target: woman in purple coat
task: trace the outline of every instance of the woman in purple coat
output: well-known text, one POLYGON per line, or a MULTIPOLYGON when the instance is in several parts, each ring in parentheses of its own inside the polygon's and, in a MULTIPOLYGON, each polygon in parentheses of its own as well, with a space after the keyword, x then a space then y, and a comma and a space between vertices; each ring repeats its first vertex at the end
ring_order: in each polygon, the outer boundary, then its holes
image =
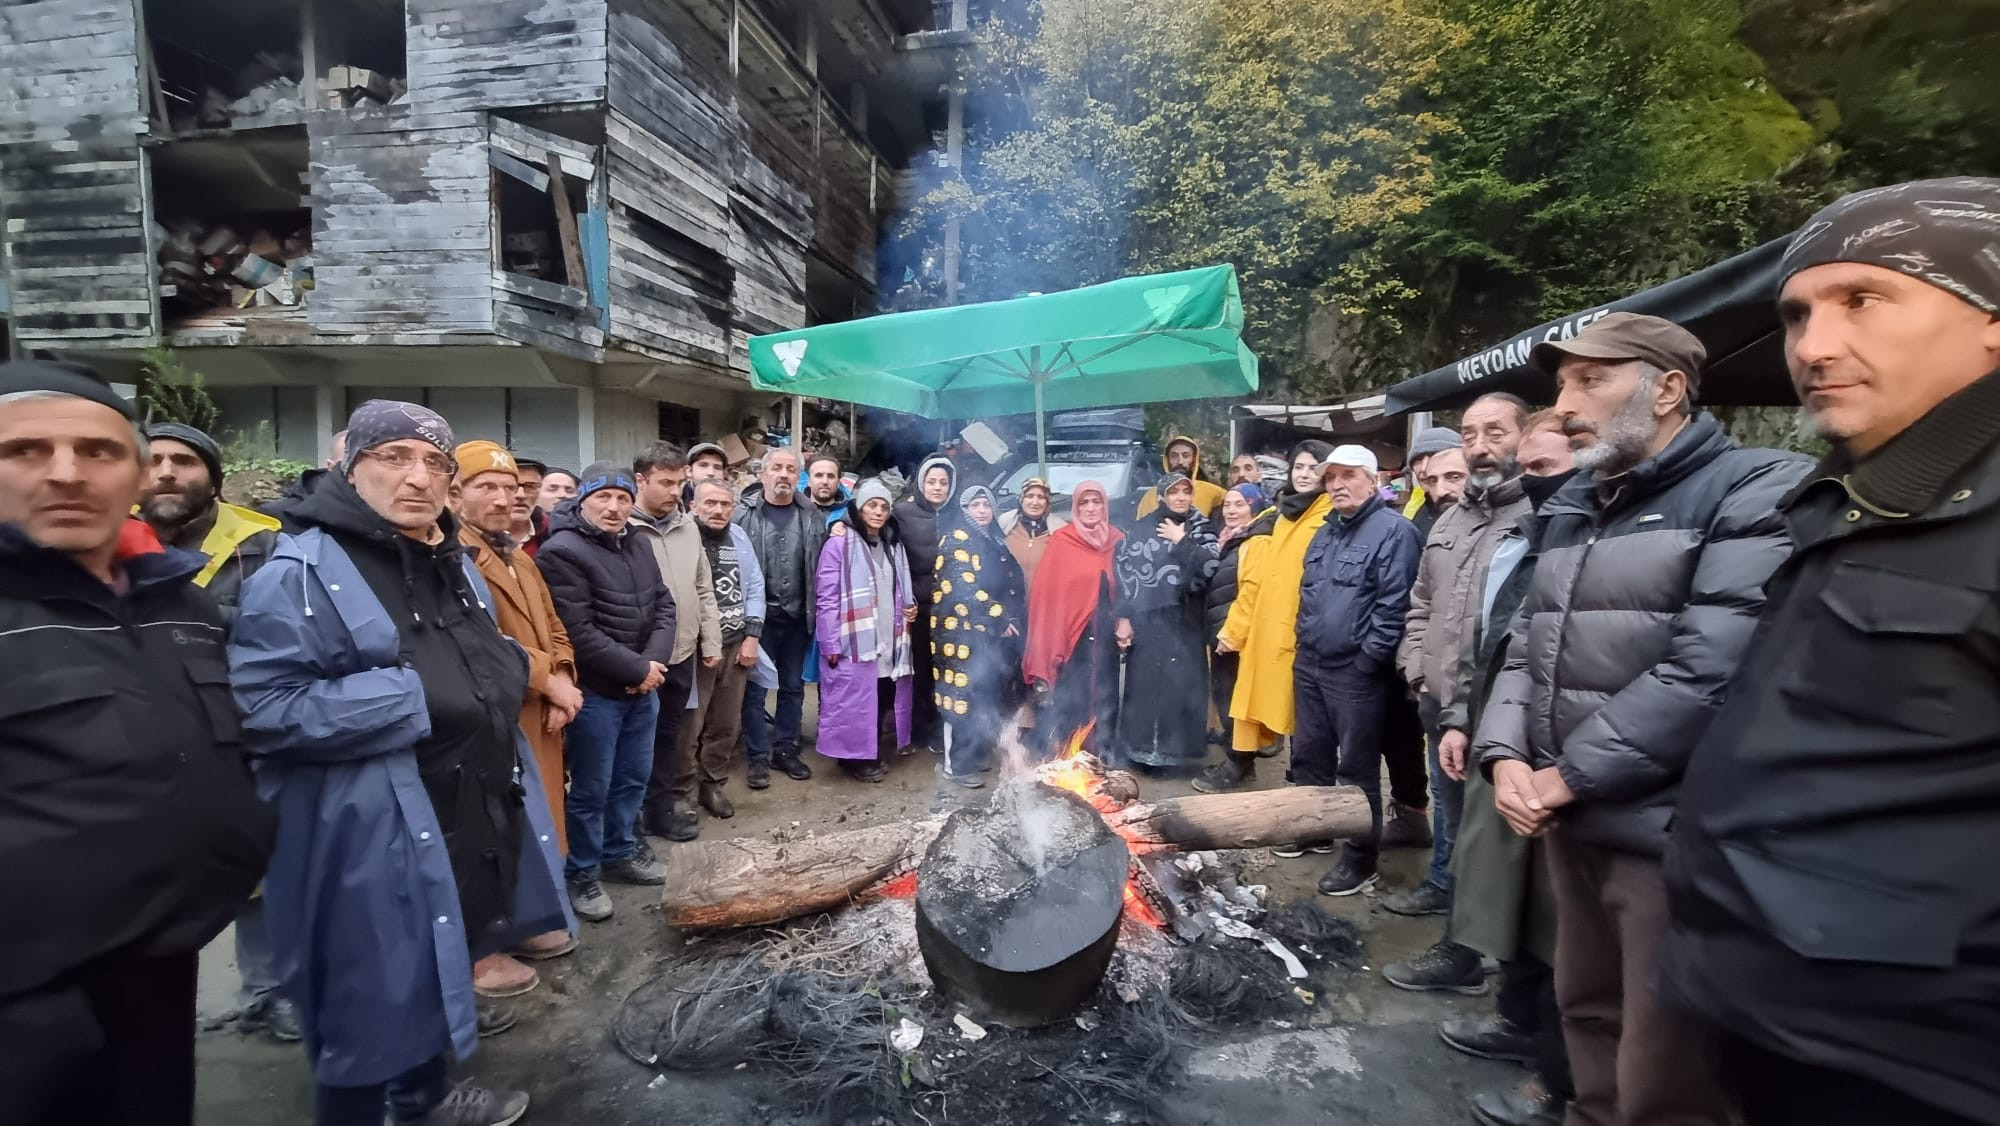
POLYGON ((816 640, 822 660, 818 753, 836 760, 850 776, 866 782, 880 782, 887 773, 878 753, 882 714, 893 709, 898 747, 910 744, 914 671, 910 625, 917 614, 906 553, 891 519, 891 493, 879 480, 871 479, 860 484, 843 518, 847 533, 829 537, 818 558, 816 592, 816 640))

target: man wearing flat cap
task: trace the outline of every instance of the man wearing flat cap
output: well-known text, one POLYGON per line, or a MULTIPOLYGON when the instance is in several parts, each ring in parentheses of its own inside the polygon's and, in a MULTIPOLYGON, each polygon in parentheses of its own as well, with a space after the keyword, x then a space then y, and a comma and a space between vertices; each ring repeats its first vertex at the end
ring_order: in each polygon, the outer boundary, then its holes
POLYGON ((1662 1004, 1649 986, 1667 921, 1660 864, 1680 779, 1747 648, 1768 579, 1791 550, 1776 506, 1811 466, 1796 454, 1738 448, 1713 417, 1694 409, 1705 352, 1693 334, 1660 318, 1613 312, 1569 340, 1538 345, 1530 362, 1557 379, 1556 407, 1580 472, 1540 509, 1531 539, 1540 559, 1513 627, 1514 637, 1474 741, 1502 816, 1522 836, 1544 834, 1557 911, 1556 990, 1577 1093, 1566 1118, 1574 1126, 1658 1126, 1727 1121, 1695 1027, 1662 1004))
POLYGON ((452 1062, 471 1055, 479 1029, 473 963, 536 937, 575 929, 562 896, 555 837, 535 759, 518 724, 530 677, 529 657, 495 625, 492 595, 461 543, 447 499, 456 468, 451 427, 420 404, 372 399, 353 412, 342 466, 306 483, 287 513, 296 528, 245 586, 230 649, 230 673, 263 794, 279 814, 278 841, 264 889, 273 950, 286 993, 299 1008, 315 1082, 318 1126, 377 1126, 385 1120, 464 1126, 515 1122, 527 1108, 527 1094, 451 1085, 452 1062))
POLYGON ((1794 553, 1771 581, 1762 623, 1686 775, 1666 871, 1673 926, 1662 958, 1665 994, 1721 1030, 1723 1068, 1751 1125, 1901 1123, 1946 1126, 2000 1121, 2000 875, 2000 485, 2000 180, 1963 178, 1901 184, 1845 198, 1813 217, 1786 252, 1779 303, 1790 372, 1806 413, 1833 453, 1778 505, 1794 553))
POLYGON ((0 669, 0 899, 20 916, 0 933, 0 1120, 28 1126, 101 1126, 141 1122, 185 1126, 194 1114, 194 1011, 198 952, 224 928, 257 883, 270 847, 271 819, 253 789, 228 680, 222 620, 193 580, 205 563, 199 555, 165 549, 131 512, 141 495, 148 455, 131 406, 89 369, 49 361, 0 363, 0 669))

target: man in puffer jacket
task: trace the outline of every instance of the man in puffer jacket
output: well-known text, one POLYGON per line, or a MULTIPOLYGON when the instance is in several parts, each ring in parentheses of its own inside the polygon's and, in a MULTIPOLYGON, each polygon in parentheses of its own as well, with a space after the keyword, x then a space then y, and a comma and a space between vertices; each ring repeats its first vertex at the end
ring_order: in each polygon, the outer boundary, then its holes
POLYGON ((1616 312, 1595 322, 1571 340, 1539 345, 1531 361, 1558 379, 1558 406, 1581 473, 1538 512, 1540 560, 1476 740, 1476 750, 1494 785, 1496 807, 1518 834, 1548 833, 1548 858, 1557 907, 1556 989, 1577 1090, 1568 1121, 1603 1126, 1727 1121, 1727 1111, 1694 1034, 1647 989, 1627 991, 1625 983, 1650 981, 1667 921, 1660 861, 1681 775, 1720 702, 1721 690, 1749 643, 1767 580, 1791 550, 1777 504, 1810 468, 1797 454, 1738 448, 1712 416, 1692 414, 1705 349, 1689 332, 1658 318, 1616 312))
POLYGON ((629 528, 637 486, 628 468, 603 460, 584 470, 575 498, 562 502, 551 516, 551 532, 537 558, 573 647, 585 703, 565 734, 565 757, 572 781, 565 812, 570 843, 565 872, 575 913, 593 922, 610 918, 613 908, 598 879, 642 885, 663 883, 664 869, 638 856, 634 827, 651 772, 661 688, 676 644, 676 607, 662 580, 650 540, 629 528))

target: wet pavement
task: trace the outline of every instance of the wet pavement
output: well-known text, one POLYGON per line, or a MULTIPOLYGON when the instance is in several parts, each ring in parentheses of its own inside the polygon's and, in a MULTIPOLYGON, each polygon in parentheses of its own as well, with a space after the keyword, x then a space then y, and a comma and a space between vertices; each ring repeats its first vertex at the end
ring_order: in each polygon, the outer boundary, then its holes
MULTIPOLYGON (((1382 964, 1418 954, 1442 934, 1442 918, 1406 919, 1380 910, 1376 899, 1422 879, 1429 851, 1393 850, 1383 856, 1383 878, 1371 894, 1318 901, 1331 912, 1354 921, 1363 935, 1366 972, 1353 974, 1344 993, 1321 1000, 1325 1023, 1297 1029, 1253 1030, 1194 1050, 1164 1126, 1296 1126, 1337 1123, 1358 1126, 1428 1126, 1472 1122, 1466 1105, 1475 1091, 1520 1081, 1520 1068, 1468 1058, 1444 1046, 1434 1028, 1443 1017, 1489 1013, 1493 998, 1411 993, 1389 987, 1376 972, 1382 964)), ((606 885, 618 912, 608 923, 585 924, 579 951, 541 965, 542 986, 513 1002, 521 1017, 518 1027, 483 1043, 464 1073, 480 1081, 527 1090, 535 1099, 525 1123, 604 1126, 739 1126, 790 1121, 770 1106, 771 1080, 749 1069, 712 1075, 665 1074, 632 1061, 611 1042, 609 1024, 621 1001, 680 948, 680 936, 662 923, 655 889, 606 885)), ((198 1037, 197 1122, 203 1126, 255 1126, 311 1122, 311 1084, 301 1049, 239 1034, 225 1019, 235 1005, 233 950, 227 933, 202 956, 200 1011, 207 1027, 198 1037)), ((756 835, 795 821, 816 829, 858 827, 946 810, 987 795, 940 783, 929 754, 897 759, 881 786, 850 782, 826 760, 807 754, 818 776, 802 784, 778 774, 767 792, 750 792, 738 779, 728 788, 738 812, 732 821, 704 820, 704 836, 756 835)), ((1253 878, 1270 885, 1273 903, 1310 895, 1331 857, 1310 855, 1294 860, 1270 859, 1253 878)), ((1190 793, 1185 781, 1147 779, 1143 790, 1148 799, 1190 793)), ((1259 787, 1282 785, 1282 759, 1260 762, 1259 787)), ((672 864, 672 845, 654 841, 663 859, 672 864)), ((972 1126, 1037 1126, 983 1121, 972 1126)))

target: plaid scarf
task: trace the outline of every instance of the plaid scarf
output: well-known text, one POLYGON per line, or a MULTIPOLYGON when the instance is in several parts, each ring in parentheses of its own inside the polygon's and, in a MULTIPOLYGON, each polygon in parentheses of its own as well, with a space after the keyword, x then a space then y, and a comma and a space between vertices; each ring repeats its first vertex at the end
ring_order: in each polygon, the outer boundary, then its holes
MULTIPOLYGON (((878 603, 882 594, 876 588, 866 537, 857 532, 851 531, 842 538, 845 554, 841 588, 839 633, 842 651, 851 660, 863 660, 870 654, 879 654, 881 648, 877 632, 878 603)), ((906 553, 901 544, 888 546, 895 577, 891 618, 894 634, 890 671, 893 678, 913 675, 911 639, 900 607, 912 602, 912 588, 906 553)))

